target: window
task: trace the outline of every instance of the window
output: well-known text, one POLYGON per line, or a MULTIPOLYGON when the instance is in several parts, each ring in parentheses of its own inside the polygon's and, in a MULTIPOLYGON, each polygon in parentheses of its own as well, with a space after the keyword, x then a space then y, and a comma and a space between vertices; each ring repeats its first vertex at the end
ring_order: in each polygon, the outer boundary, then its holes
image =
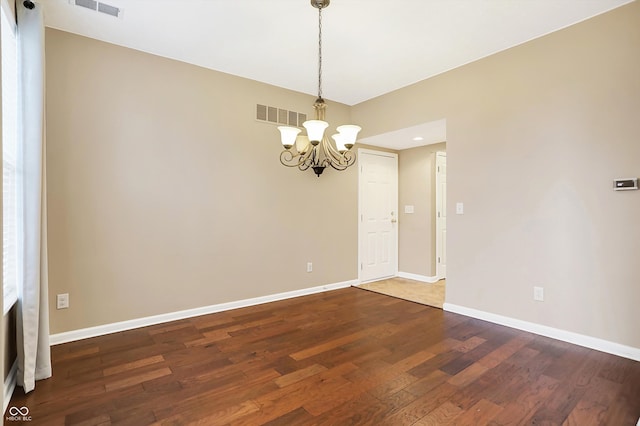
POLYGON ((8 311, 17 300, 17 287, 19 271, 19 263, 18 246, 19 242, 18 199, 20 182, 18 164, 18 70, 17 47, 15 20, 6 2, 2 0, 0 29, 2 80, 2 135, 3 193, 2 197, 3 213, 3 282, 4 314, 8 311))

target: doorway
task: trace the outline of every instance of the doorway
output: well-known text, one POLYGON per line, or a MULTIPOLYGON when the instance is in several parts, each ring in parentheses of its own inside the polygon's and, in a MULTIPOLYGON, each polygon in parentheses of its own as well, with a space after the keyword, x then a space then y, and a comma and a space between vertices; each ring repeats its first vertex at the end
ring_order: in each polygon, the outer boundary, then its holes
MULTIPOLYGON (((402 257, 398 262, 399 270, 393 278, 363 276, 369 279, 361 279, 359 288, 436 307, 441 309, 445 300, 446 274, 446 146, 444 142, 437 145, 416 147, 400 151, 398 155, 400 167, 400 180, 398 189, 402 194, 398 206, 400 215, 398 225, 399 238, 403 245, 399 247, 402 257)), ((366 181, 361 177, 361 183, 366 181)))
POLYGON ((360 283, 378 280, 395 276, 398 271, 398 210, 398 158, 397 154, 374 150, 358 149, 359 165, 359 279, 360 283))
POLYGON ((447 184, 446 173, 446 152, 436 152, 436 159, 435 182, 436 192, 435 196, 436 204, 436 275, 437 281, 446 278, 446 223, 447 214, 446 203, 446 188, 447 184))

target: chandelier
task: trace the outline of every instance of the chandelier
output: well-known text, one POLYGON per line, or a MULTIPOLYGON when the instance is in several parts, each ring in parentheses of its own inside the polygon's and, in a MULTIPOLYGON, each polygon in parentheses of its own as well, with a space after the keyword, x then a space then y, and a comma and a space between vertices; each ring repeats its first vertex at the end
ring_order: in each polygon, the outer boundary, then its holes
POLYGON ((331 135, 334 141, 333 144, 325 134, 325 129, 330 125, 325 120, 326 105, 322 95, 322 9, 329 6, 331 0, 311 0, 311 5, 318 9, 318 96, 313 105, 315 112, 315 119, 303 122, 303 126, 306 130, 307 135, 300 135, 301 129, 296 127, 284 126, 277 127, 281 134, 281 141, 284 148, 280 155, 280 162, 287 167, 297 167, 302 171, 312 168, 318 178, 327 166, 340 171, 344 170, 355 163, 356 159, 355 153, 350 150, 356 142, 357 135, 361 128, 356 125, 342 125, 337 127, 338 134, 331 135))

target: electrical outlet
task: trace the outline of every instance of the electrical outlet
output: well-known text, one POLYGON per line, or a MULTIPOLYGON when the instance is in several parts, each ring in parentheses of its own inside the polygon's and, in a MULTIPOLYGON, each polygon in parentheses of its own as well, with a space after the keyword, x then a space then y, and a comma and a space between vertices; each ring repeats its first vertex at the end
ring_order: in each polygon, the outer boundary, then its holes
POLYGON ((544 291, 543 287, 534 287, 534 292, 533 297, 535 301, 544 301, 544 291))
POLYGON ((313 271, 313 266, 312 262, 308 262, 307 265, 307 272, 309 273, 313 271))
POLYGON ((58 294, 57 297, 57 309, 65 309, 69 308, 69 295, 70 294, 67 293, 63 294, 58 294))

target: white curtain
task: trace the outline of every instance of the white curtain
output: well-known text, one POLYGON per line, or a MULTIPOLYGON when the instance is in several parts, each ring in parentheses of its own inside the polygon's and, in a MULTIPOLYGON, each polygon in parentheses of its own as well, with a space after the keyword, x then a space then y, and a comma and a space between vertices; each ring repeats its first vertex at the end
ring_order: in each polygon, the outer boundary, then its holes
POLYGON ((51 377, 51 369, 49 335, 46 210, 45 137, 44 93, 45 88, 44 69, 44 30, 42 6, 36 3, 34 9, 27 9, 20 0, 17 3, 17 11, 19 78, 19 147, 19 161, 23 168, 23 202, 21 202, 23 223, 22 233, 24 238, 21 250, 23 268, 18 283, 17 341, 18 347, 18 383, 27 393, 34 389, 36 380, 51 377))

